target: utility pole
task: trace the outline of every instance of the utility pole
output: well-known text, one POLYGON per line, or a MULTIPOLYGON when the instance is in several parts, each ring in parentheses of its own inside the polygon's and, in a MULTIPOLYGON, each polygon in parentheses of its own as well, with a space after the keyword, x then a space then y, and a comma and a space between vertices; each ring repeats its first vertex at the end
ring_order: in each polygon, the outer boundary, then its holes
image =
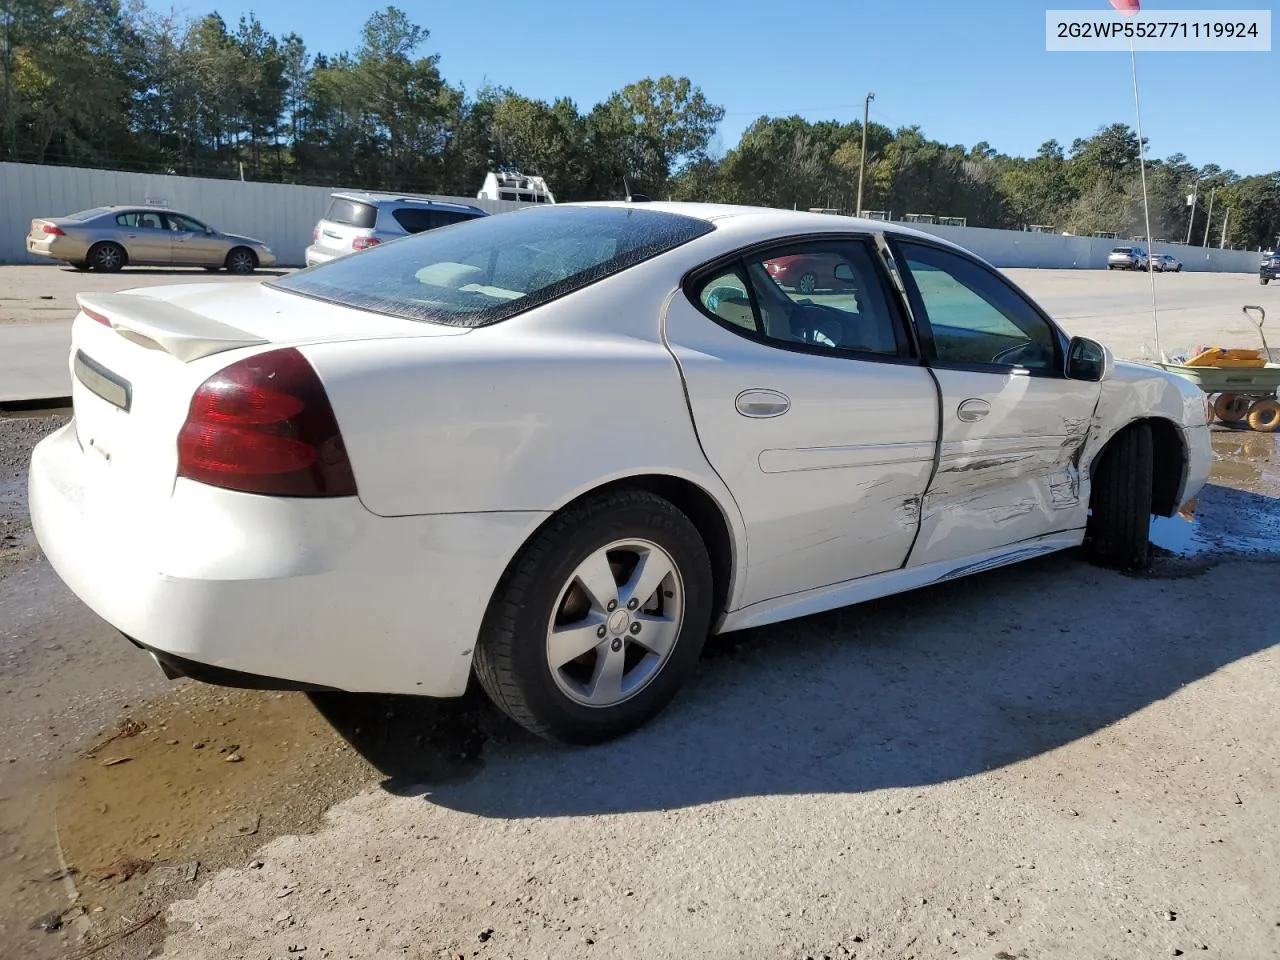
POLYGON ((1204 234, 1204 238, 1202 242, 1202 247, 1207 247, 1209 237, 1211 222, 1215 194, 1217 188, 1211 190, 1207 221, 1204 234))
POLYGON ((1190 244, 1196 209, 1196 204, 1198 193, 1198 178, 1193 183, 1193 193, 1190 198, 1189 203, 1191 210, 1186 237, 1186 245, 1190 244))
POLYGON ((1224 249, 1225 245, 1225 241, 1231 208, 1228 207, 1225 214, 1222 229, 1220 240, 1219 249, 1224 249))
POLYGON ((864 116, 862 130, 862 145, 860 159, 856 210, 855 215, 860 217, 862 213, 863 185, 866 162, 867 138, 869 115, 869 104, 875 97, 874 92, 869 92, 864 100, 864 116))

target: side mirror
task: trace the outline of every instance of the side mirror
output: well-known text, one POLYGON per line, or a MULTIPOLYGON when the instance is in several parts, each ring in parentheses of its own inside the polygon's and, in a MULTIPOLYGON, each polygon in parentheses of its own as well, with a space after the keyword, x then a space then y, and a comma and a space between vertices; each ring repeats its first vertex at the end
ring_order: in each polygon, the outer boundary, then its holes
POLYGON ((833 273, 836 280, 847 283, 855 282, 856 278, 850 265, 846 263, 842 262, 835 266, 833 273))
POLYGON ((1064 374, 1070 379, 1091 382, 1099 382, 1111 376, 1114 369, 1114 357, 1110 350, 1098 342, 1082 337, 1073 337, 1069 342, 1064 374))

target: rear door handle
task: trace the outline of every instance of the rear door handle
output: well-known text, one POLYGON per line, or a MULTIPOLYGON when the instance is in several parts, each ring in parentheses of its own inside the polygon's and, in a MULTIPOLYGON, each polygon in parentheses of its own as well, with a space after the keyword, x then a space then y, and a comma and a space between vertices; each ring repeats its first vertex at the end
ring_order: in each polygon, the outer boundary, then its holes
POLYGON ((960 403, 957 409, 957 417, 963 422, 970 423, 980 421, 990 413, 991 407, 987 401, 976 398, 971 398, 960 403))
POLYGON ((753 418, 770 418, 785 414, 790 408, 791 402, 787 396, 776 390, 756 388, 742 391, 737 397, 735 402, 736 408, 741 415, 753 418))

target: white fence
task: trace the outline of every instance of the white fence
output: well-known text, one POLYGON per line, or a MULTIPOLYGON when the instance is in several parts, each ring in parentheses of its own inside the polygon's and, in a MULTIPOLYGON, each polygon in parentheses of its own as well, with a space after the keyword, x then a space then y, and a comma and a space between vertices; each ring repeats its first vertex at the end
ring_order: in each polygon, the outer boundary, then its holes
MULTIPOLYGON (((1100 269, 1106 267, 1108 254, 1113 247, 1131 245, 1145 248, 1147 244, 1120 239, 1109 239, 970 227, 957 227, 927 224, 909 224, 914 228, 957 243, 999 267, 1055 268, 1060 269, 1100 269)), ((1168 253, 1181 261, 1186 271, 1257 273, 1261 258, 1259 252, 1224 250, 1187 245, 1156 242, 1151 246, 1155 254, 1168 253)))
MULTIPOLYGON (((33 218, 57 216, 106 204, 160 202, 204 221, 221 230, 262 240, 276 253, 281 266, 301 266, 315 226, 326 210, 328 197, 337 187, 302 186, 135 173, 0 162, 0 263, 48 262, 26 254, 25 239, 33 218)), ((529 204, 441 196, 435 198, 471 204, 492 212, 503 212, 529 204)))
MULTIPOLYGON (((301 265, 315 225, 325 211, 327 196, 337 188, 247 182, 0 162, 0 263, 37 262, 25 252, 25 237, 33 218, 60 215, 105 204, 161 201, 223 230, 263 240, 275 251, 282 265, 301 265)), ((1109 250, 1123 241, 971 227, 913 224, 915 228, 952 240, 1000 267, 1103 269, 1109 250)), ((1155 253, 1169 253, 1181 260, 1188 271, 1257 273, 1259 253, 1167 244, 1154 244, 1155 253)), ((504 212, 527 204, 453 197, 436 198, 473 204, 491 212, 504 212)))

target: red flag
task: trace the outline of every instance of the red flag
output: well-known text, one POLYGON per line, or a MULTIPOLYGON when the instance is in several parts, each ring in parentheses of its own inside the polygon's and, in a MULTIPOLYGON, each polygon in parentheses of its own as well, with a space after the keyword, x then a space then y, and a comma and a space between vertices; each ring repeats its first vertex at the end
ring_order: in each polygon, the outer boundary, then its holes
POLYGON ((1112 6, 1118 11, 1128 16, 1132 16, 1140 12, 1140 0, 1110 0, 1112 6))

